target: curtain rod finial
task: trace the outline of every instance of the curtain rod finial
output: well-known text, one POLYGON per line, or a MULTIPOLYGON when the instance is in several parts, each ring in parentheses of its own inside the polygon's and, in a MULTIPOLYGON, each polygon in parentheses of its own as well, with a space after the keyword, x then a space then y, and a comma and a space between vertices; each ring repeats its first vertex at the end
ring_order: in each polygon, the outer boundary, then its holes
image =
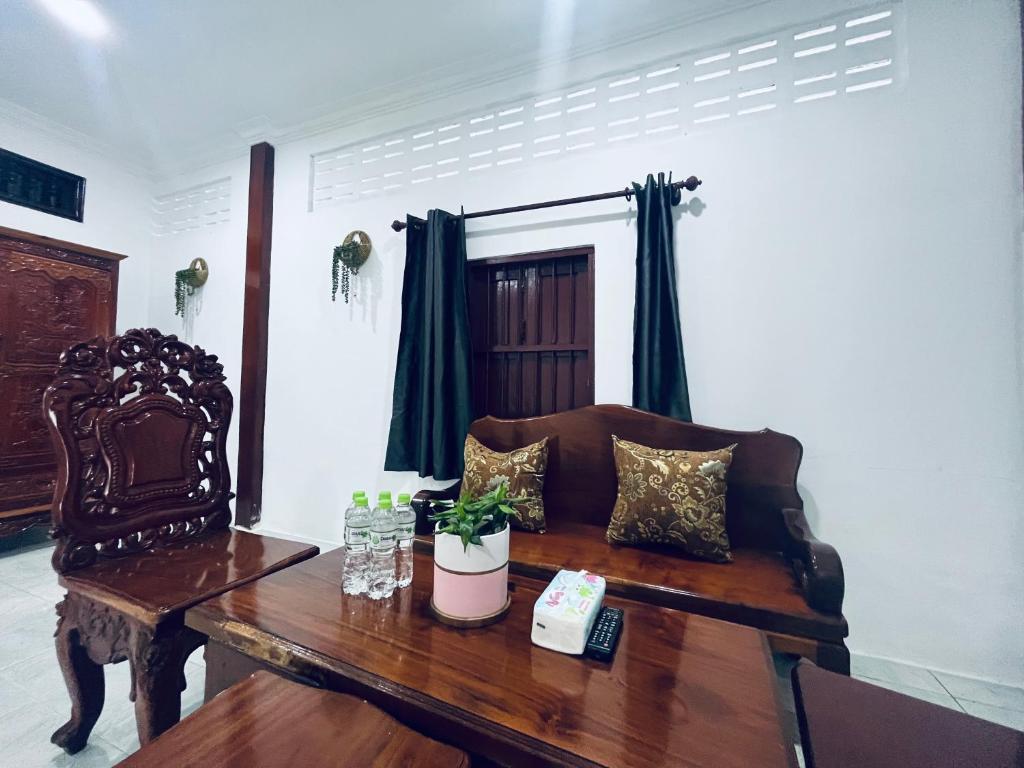
POLYGON ((690 176, 683 182, 683 186, 689 191, 695 191, 698 186, 702 184, 702 180, 701 180, 694 176, 690 176))
POLYGON ((395 232, 399 232, 406 228, 406 224, 396 219, 392 222, 391 227, 395 232))

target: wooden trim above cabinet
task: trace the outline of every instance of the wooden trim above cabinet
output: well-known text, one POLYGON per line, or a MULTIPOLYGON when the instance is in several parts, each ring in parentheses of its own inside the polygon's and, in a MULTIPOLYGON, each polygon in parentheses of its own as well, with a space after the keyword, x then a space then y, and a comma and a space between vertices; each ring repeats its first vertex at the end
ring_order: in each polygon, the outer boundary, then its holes
POLYGON ((110 273, 112 310, 109 315, 109 323, 104 332, 107 336, 117 333, 116 319, 119 285, 119 267, 122 260, 127 259, 126 255, 45 236, 0 226, 0 247, 6 242, 16 244, 20 250, 32 256, 46 258, 101 270, 110 273))
POLYGON ((38 254, 53 258, 62 259, 60 251, 64 251, 91 256, 103 260, 111 262, 119 262, 125 259, 126 255, 74 243, 54 238, 0 226, 0 237, 10 240, 19 241, 44 248, 53 250, 48 254, 38 254))

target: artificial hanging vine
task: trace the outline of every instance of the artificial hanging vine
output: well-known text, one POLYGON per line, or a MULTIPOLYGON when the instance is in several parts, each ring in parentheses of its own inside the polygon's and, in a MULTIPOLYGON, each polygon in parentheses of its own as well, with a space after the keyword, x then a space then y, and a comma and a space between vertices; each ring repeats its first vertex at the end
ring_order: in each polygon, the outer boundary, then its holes
POLYGON ((332 272, 332 301, 336 301, 336 296, 340 289, 346 305, 350 299, 351 274, 358 274, 359 265, 354 264, 355 258, 359 251, 360 247, 358 243, 353 242, 336 246, 333 251, 332 272))
POLYGON ((175 272, 175 285, 174 289, 175 303, 175 315, 184 317, 187 298, 192 296, 198 288, 205 284, 209 273, 205 260, 198 258, 193 260, 189 267, 175 272))
POLYGON ((333 251, 332 268, 332 301, 336 301, 336 296, 340 289, 346 304, 350 302, 351 276, 358 275, 359 269, 367 260, 371 247, 369 236, 358 230, 348 234, 342 244, 335 247, 333 251))

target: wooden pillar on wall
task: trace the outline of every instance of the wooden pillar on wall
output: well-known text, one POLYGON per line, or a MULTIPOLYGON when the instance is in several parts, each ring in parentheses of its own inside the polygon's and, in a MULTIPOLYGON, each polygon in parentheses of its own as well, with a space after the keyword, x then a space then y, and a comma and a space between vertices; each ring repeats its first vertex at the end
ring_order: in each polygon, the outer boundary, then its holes
POLYGON ((264 142, 251 146, 247 229, 241 381, 240 387, 238 476, 235 521, 237 525, 252 526, 260 521, 262 509, 263 459, 270 281, 273 205, 274 147, 264 142))

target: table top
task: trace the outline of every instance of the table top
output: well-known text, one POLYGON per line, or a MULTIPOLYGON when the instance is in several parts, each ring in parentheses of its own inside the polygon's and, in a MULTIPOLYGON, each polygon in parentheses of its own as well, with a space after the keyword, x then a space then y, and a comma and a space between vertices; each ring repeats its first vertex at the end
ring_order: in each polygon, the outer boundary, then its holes
POLYGON ((318 554, 319 548, 303 543, 260 535, 232 528, 157 548, 148 549, 127 557, 102 559, 93 565, 58 576, 58 583, 65 588, 112 606, 147 623, 152 624, 212 596, 318 554))
POLYGON ((262 765, 331 768, 347 768, 351 766, 414 765, 418 768, 465 768, 470 764, 466 754, 416 733, 361 699, 292 682, 262 670, 220 694, 211 702, 118 764, 118 768, 147 768, 154 766, 245 768, 262 765))
POLYGON ((428 612, 433 580, 432 558, 416 554, 414 583, 383 602, 345 595, 340 588, 344 550, 334 550, 206 601, 188 610, 185 623, 221 643, 280 668, 322 681, 341 679, 357 684, 352 689, 429 735, 478 752, 479 744, 466 744, 467 733, 496 741, 501 755, 518 754, 538 763, 599 766, 792 766, 795 760, 782 723, 773 667, 764 635, 756 629, 608 596, 604 603, 625 609, 624 627, 614 660, 609 664, 539 648, 530 642, 533 606, 546 582, 512 575, 512 608, 502 622, 483 628, 458 629, 439 624, 428 612))

